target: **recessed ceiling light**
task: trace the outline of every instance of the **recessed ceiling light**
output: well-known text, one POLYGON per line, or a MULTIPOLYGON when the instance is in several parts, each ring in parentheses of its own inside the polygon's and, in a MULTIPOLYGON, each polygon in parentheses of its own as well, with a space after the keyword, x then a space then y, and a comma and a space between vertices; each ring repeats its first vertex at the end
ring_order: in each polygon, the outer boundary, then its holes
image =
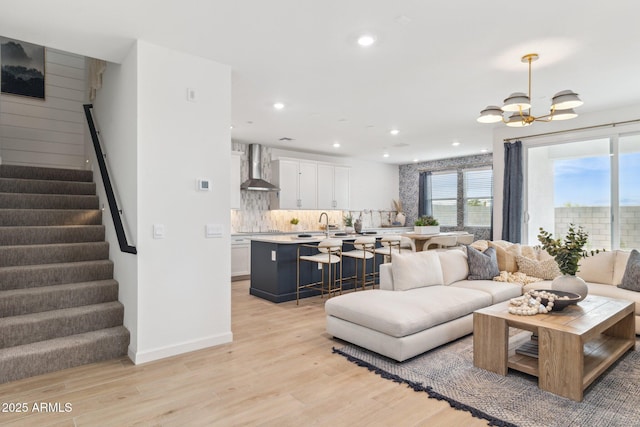
POLYGON ((228 128, 233 129, 234 128, 233 125, 229 125, 231 126, 228 128))
POLYGON ((383 157, 388 158, 390 156, 389 153, 385 153, 384 152, 383 157))
POLYGON ((277 102, 273 104, 273 107, 278 110, 280 110, 284 108, 286 106, 281 102, 277 102))
POLYGON ((360 36, 359 36, 357 40, 357 42, 360 46, 364 47, 368 47, 374 44, 376 40, 376 38, 372 35, 368 34, 364 34, 360 36))
POLYGON ((417 162, 420 160, 416 158, 417 159, 413 159, 413 162, 417 162))
POLYGON ((454 141, 452 144, 452 146, 459 146, 460 144, 460 142, 458 141, 454 141))
POLYGON ((339 148, 340 147, 340 143, 336 142, 333 144, 334 149, 335 148, 339 148))
POLYGON ((399 130, 397 129, 392 129, 391 131, 390 129, 390 134, 393 135, 397 135, 399 134, 399 130))
POLYGON ((486 153, 490 150, 486 149, 481 149, 481 151, 480 149, 481 153, 486 153))

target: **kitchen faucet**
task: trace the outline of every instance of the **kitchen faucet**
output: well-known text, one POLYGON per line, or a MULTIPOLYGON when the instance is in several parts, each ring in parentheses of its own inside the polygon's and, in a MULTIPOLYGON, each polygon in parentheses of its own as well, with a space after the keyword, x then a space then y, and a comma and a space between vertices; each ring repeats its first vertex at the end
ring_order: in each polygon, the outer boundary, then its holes
POLYGON ((321 224, 323 215, 325 216, 326 220, 326 226, 325 231, 327 239, 329 236, 329 222, 328 215, 326 212, 322 212, 320 215, 319 221, 321 224))

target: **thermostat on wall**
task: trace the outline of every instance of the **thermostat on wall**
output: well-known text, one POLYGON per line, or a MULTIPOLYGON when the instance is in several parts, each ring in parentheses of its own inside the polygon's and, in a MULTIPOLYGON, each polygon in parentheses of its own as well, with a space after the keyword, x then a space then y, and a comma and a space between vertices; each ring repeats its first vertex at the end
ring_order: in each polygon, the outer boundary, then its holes
POLYGON ((211 187, 211 183, 210 179, 206 178, 202 178, 197 180, 197 189, 201 191, 210 191, 211 187))

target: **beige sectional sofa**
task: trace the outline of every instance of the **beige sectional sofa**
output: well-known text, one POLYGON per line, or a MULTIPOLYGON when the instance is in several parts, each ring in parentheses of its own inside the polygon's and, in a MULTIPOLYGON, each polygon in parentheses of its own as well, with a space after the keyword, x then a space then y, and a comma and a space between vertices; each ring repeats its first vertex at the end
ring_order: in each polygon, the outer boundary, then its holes
POLYGON ((354 292, 329 299, 325 305, 328 334, 368 349, 398 361, 402 361, 471 333, 473 329, 473 311, 521 295, 521 285, 484 280, 466 280, 469 272, 466 255, 461 249, 441 252, 428 251, 394 257, 392 264, 380 265, 380 289, 354 292), (428 262, 422 262, 424 258, 429 258, 428 262))
MULTIPOLYGON (((467 280, 469 269, 465 252, 457 249, 443 252, 417 253, 394 257, 393 263, 380 265, 380 289, 355 292, 331 298, 325 304, 327 331, 333 336, 368 349, 398 361, 402 361, 471 333, 473 329, 472 311, 521 295, 523 290, 551 288, 551 280, 526 284, 501 282, 490 280, 467 280)), ((640 334, 640 293, 618 288, 617 284, 621 283, 629 255, 627 251, 607 251, 582 260, 578 274, 586 281, 592 294, 634 301, 636 308, 636 334, 640 334)), ((510 260, 505 258, 505 253, 515 256, 522 252, 522 248, 511 248, 510 252, 497 250, 503 268, 510 260)))

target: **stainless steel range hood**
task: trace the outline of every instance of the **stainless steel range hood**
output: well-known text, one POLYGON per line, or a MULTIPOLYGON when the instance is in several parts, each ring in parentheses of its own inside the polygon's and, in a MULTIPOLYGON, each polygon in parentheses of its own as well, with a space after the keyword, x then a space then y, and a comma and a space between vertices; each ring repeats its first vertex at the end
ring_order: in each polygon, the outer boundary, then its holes
POLYGON ((243 183, 242 183, 240 188, 244 190, 259 191, 279 191, 279 188, 272 184, 262 179, 261 166, 261 146, 258 144, 250 144, 248 153, 249 167, 249 179, 243 183))

